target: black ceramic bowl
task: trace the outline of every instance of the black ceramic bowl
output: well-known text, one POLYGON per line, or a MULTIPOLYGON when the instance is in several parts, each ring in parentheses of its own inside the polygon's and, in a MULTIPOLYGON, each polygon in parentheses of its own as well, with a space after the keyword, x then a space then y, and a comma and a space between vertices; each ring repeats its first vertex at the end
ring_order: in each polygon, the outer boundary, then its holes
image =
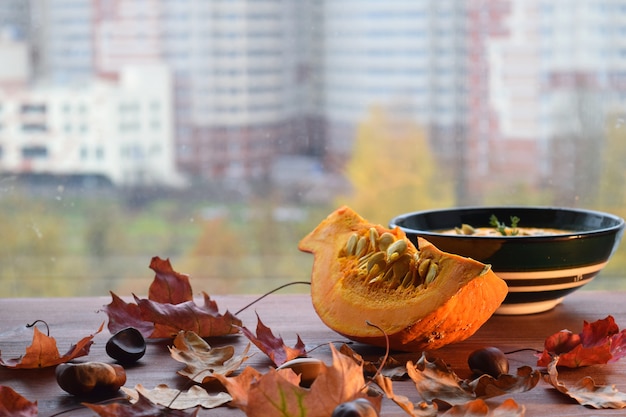
POLYGON ((620 243, 624 228, 624 220, 617 216, 602 212, 580 209, 522 206, 496 206, 492 207, 465 207, 405 213, 391 220, 390 227, 400 227, 415 244, 418 236, 427 239, 441 250, 475 259, 492 266, 495 273, 507 282, 509 289, 507 297, 496 313, 501 314, 530 314, 549 310, 562 301, 565 296, 593 280, 606 264, 620 243), (536 236, 486 236, 451 234, 444 234, 442 230, 453 229, 467 223, 474 227, 492 227, 489 220, 494 214, 500 222, 509 224, 512 216, 519 217, 518 227, 548 228, 566 230, 560 234, 536 236))

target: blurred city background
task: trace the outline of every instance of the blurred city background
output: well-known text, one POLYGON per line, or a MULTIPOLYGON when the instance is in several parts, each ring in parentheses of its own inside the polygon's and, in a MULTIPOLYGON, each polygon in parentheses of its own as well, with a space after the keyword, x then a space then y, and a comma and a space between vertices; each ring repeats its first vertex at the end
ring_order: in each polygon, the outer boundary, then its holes
MULTIPOLYGON (((454 206, 494 204, 533 204, 593 208, 626 216, 626 0, 1 0, 0 13, 0 296, 61 296, 145 293, 154 275, 148 267, 152 256, 169 258, 176 271, 191 274, 194 291, 259 293, 294 280, 309 280, 312 257, 297 250, 297 242, 340 204, 348 204, 369 220, 384 224, 400 212, 454 206)), ((591 287, 625 287, 626 243, 591 287)))

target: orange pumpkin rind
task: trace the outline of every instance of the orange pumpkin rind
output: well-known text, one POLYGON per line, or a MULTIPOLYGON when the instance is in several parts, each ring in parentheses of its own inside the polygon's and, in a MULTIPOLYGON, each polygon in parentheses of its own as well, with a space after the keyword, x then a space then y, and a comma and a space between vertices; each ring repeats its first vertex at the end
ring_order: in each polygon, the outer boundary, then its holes
POLYGON ((350 208, 343 206, 334 211, 311 232, 300 241, 299 249, 314 255, 311 283, 312 302, 317 314, 328 327, 350 339, 372 345, 386 347, 386 333, 391 349, 406 351, 435 350, 449 344, 465 340, 476 332, 492 315, 503 301, 508 291, 506 283, 493 272, 490 266, 474 260, 441 251, 425 239, 418 238, 418 250, 400 228, 390 229, 368 222, 350 208))

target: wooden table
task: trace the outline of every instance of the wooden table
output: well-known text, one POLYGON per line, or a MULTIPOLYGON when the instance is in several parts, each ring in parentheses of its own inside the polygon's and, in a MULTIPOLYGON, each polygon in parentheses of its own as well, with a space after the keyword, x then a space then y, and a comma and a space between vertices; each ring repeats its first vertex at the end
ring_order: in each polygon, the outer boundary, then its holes
MULTIPOLYGON (((432 353, 448 362, 461 378, 470 377, 466 362, 470 351, 483 346, 496 346, 505 351, 527 348, 542 349, 545 338, 552 333, 566 328, 576 332, 580 331, 584 320, 593 321, 613 315, 620 327, 626 327, 626 293, 614 292, 580 291, 571 295, 552 311, 529 316, 494 316, 473 336, 467 341, 447 347, 432 353)), ((0 348, 3 358, 18 357, 31 342, 32 333, 18 329, 28 322, 43 318, 49 323, 51 336, 57 339, 59 350, 63 353, 80 338, 94 333, 107 316, 98 310, 111 301, 109 297, 95 298, 47 299, 0 299, 0 348)), ((323 344, 311 354, 330 363, 329 342, 341 342, 346 340, 327 328, 316 315, 307 295, 271 295, 238 315, 246 326, 254 331, 257 322, 255 313, 278 335, 282 336, 288 346, 294 346, 298 333, 309 349, 323 344)), ((0 368, 0 385, 9 386, 31 401, 38 400, 39 416, 47 416, 77 406, 77 400, 60 389, 55 380, 54 369, 20 370, 0 368)), ((566 415, 571 416, 595 416, 624 415, 625 410, 595 410, 581 406, 559 393, 542 380, 537 387, 525 393, 493 398, 494 405, 509 397, 526 406, 526 416, 566 415)), ((127 386, 132 387, 140 383, 149 388, 161 383, 182 389, 188 387, 188 380, 175 373, 183 366, 169 357, 166 341, 149 342, 147 353, 137 366, 127 369, 127 386)), ((626 391, 626 358, 613 364, 593 366, 575 370, 560 370, 559 378, 570 385, 586 374, 592 376, 598 384, 614 385, 621 391, 626 391)), ((97 335, 89 356, 79 361, 91 360, 113 362, 105 353, 105 344, 111 334, 106 329, 97 335)), ((236 311, 255 298, 253 296, 214 296, 221 311, 236 311)), ((526 351, 509 355, 512 371, 523 365, 535 366, 536 360, 532 352, 526 351)), ((397 394, 405 395, 417 403, 420 399, 412 382, 408 380, 395 383, 394 388, 397 394)), ((243 335, 209 341, 212 346, 234 344, 238 354, 248 342, 243 335)), ((225 407, 211 410, 200 410, 200 416, 244 416, 243 412, 225 407)), ((375 359, 383 355, 383 350, 354 343, 353 349, 368 358, 375 359)), ((271 365, 263 353, 258 352, 246 363, 262 370, 271 365)), ((407 416, 394 404, 385 399, 382 411, 382 416, 407 416)), ((417 359, 419 354, 394 354, 397 359, 417 359)), ((68 415, 94 415, 88 411, 74 411, 68 415)))

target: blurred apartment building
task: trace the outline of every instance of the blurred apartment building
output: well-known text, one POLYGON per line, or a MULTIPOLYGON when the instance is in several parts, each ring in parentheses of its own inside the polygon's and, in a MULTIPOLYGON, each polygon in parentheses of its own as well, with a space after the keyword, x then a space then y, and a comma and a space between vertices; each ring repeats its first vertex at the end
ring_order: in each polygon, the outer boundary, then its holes
MULTIPOLYGON (((457 181, 457 203, 476 203, 484 189, 503 181, 540 185, 553 175, 554 167, 565 162, 552 159, 554 147, 571 139, 572 121, 567 119, 572 102, 587 106, 621 106, 626 33, 626 0, 494 0, 393 0, 384 2, 365 0, 306 1, 242 0, 37 0, 31 1, 5 0, 0 7, 0 28, 5 35, 0 47, 8 55, 12 44, 21 44, 26 62, 22 80, 15 83, 15 74, 4 75, 1 103, 17 110, 22 96, 40 95, 43 88, 78 102, 104 84, 111 98, 136 87, 138 101, 149 92, 167 100, 164 90, 171 87, 170 104, 161 101, 164 132, 156 142, 172 159, 170 166, 192 182, 207 180, 252 180, 269 178, 278 158, 287 154, 317 157, 327 171, 340 172, 351 152, 356 128, 373 106, 382 106, 427 128, 434 151, 457 181), (170 81, 128 76, 139 68, 151 68, 170 81)), ((119 156, 133 140, 145 162, 152 155, 149 130, 134 137, 110 130, 106 140, 117 145, 102 152, 103 164, 119 170, 116 182, 125 183, 151 177, 149 172, 124 175, 119 156)), ((98 102, 91 101, 89 114, 122 118, 143 129, 151 125, 145 115, 106 97, 111 109, 102 114, 98 102)), ((17 137, 0 129, 0 168, 7 170, 9 154, 20 155, 18 147, 8 152, 17 137)), ((98 155, 97 138, 77 135, 71 141, 90 143, 90 151, 74 145, 75 170, 84 154, 98 155)), ((44 94, 52 108, 62 101, 50 92, 44 94)), ((22 161, 13 161, 12 169, 35 169, 22 161)), ((36 146, 37 140, 21 135, 20 144, 36 146)), ((88 131, 107 129, 92 119, 88 131)), ((20 157, 45 159, 41 150, 20 157)), ((48 144, 64 141, 62 131, 48 144)), ((138 108, 150 108, 149 97, 138 108)), ((11 125, 0 113, 1 126, 11 125)))

